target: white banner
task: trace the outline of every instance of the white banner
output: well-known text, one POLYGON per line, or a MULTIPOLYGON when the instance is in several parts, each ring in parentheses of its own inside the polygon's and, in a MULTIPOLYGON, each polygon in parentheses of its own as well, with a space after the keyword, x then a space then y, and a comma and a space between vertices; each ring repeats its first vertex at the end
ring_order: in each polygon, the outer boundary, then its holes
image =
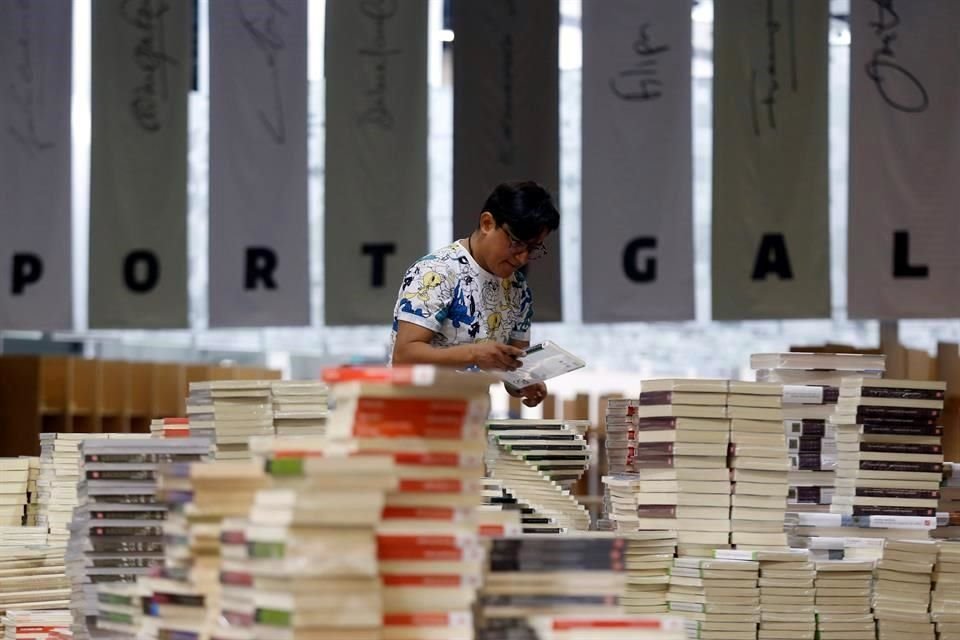
POLYGON ((209 325, 216 327, 309 325, 309 236, 307 192, 307 0, 213 0, 210 4, 210 100, 209 325))
POLYGON ((71 270, 71 142, 72 0, 48 0, 43 2, 3 0, 0 4, 0 177, 0 329, 51 330, 72 328, 71 270))
POLYGON ((390 321, 405 269, 427 252, 428 229, 427 106, 427 0, 327 0, 325 71, 326 81, 325 214, 325 251, 324 316, 326 325, 382 324, 390 321))
POLYGON ((689 3, 672 0, 605 0, 583 4, 582 228, 583 321, 592 322, 685 320, 694 318, 693 232, 692 227, 691 72, 691 19, 689 3))
POLYGON ((960 4, 954 0, 851 0, 850 127, 848 258, 848 312, 850 317, 878 319, 960 317, 960 297, 957 286, 960 277, 960 48, 960 4))
POLYGON ((187 97, 192 75, 190 0, 97 0, 92 3, 92 120, 89 267, 89 327, 94 328, 174 328, 188 325, 187 266, 187 97))
MULTIPOLYGON (((559 0, 453 0, 454 46, 454 164, 453 230, 455 238, 464 238, 477 227, 482 206, 498 183, 532 179, 544 186, 551 194, 561 216, 561 227, 565 224, 559 190, 559 75, 558 64, 559 0)), ((533 295, 534 321, 560 321, 562 314, 562 294, 560 248, 561 231, 556 231, 546 241, 548 255, 528 265, 527 277, 533 295)))
POLYGON ((828 46, 829 4, 827 0, 715 0, 714 9, 712 280, 713 318, 719 320, 810 318, 831 316, 828 168, 828 46))

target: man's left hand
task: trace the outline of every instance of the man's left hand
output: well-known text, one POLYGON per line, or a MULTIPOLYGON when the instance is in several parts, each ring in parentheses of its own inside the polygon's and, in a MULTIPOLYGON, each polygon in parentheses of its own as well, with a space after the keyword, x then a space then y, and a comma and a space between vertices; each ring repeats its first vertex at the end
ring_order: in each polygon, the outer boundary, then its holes
POLYGON ((538 405, 545 399, 547 392, 547 387, 542 381, 528 386, 521 389, 517 392, 510 392, 508 387, 508 392, 515 397, 519 397, 523 398, 523 404, 529 407, 534 407, 538 405))

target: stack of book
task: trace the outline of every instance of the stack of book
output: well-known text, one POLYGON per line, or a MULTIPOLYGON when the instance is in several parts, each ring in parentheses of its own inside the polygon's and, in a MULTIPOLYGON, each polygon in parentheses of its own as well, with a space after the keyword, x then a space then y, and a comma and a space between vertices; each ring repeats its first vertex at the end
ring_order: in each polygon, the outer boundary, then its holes
POLYGON ((943 469, 943 478, 941 482, 938 507, 938 526, 932 535, 937 538, 950 539, 960 539, 960 463, 952 462, 944 462, 943 469))
POLYGON ((727 462, 727 436, 729 429, 726 404, 728 381, 695 379, 642 380, 639 398, 636 455, 639 492, 635 494, 636 520, 625 523, 639 530, 677 530, 678 554, 711 557, 714 549, 729 547, 730 517, 729 505, 730 483, 727 462))
MULTIPOLYGON (((187 637, 208 633, 220 617, 229 617, 232 613, 220 602, 220 582, 223 559, 221 555, 222 548, 232 540, 224 533, 224 522, 232 518, 247 518, 257 490, 267 486, 268 479, 261 464, 248 460, 166 464, 159 469, 158 496, 168 508, 167 518, 163 525, 165 546, 163 570, 139 581, 145 591, 143 626, 146 633, 170 637, 187 637)), ((243 621, 252 625, 252 617, 244 609, 243 621)))
POLYGON ((884 546, 883 557, 877 564, 877 572, 873 598, 874 617, 877 621, 878 640, 889 640, 906 637, 936 639, 936 630, 929 613, 933 569, 937 559, 938 548, 936 541, 899 541, 887 540, 884 546))
POLYGON ((833 493, 837 457, 834 427, 828 421, 838 397, 838 388, 843 377, 853 375, 871 378, 880 378, 885 368, 885 357, 880 355, 838 354, 828 353, 784 353, 780 354, 754 354, 751 358, 751 367, 756 370, 756 380, 783 384, 783 414, 791 465, 789 504, 792 511, 824 512, 828 510, 833 493))
POLYGON ((816 561, 815 604, 817 619, 817 632, 819 640, 875 640, 875 624, 872 613, 872 597, 874 561, 842 560, 816 561))
POLYGON ((606 615, 602 616, 580 615, 551 615, 532 618, 532 626, 536 633, 537 640, 620 640, 627 638, 638 640, 682 640, 686 637, 684 621, 680 618, 663 616, 606 615))
POLYGON ((477 631, 477 640, 535 640, 536 636, 531 627, 531 617, 558 613, 598 616, 623 613, 621 601, 626 583, 625 553, 627 549, 626 541, 606 532, 574 532, 566 536, 536 535, 491 539, 487 573, 481 593, 477 631))
POLYGON ((190 419, 178 417, 167 417, 169 418, 152 419, 150 425, 150 436, 156 438, 178 438, 189 437, 197 434, 191 434, 190 419))
POLYGON ((0 619, 0 623, 4 626, 4 640, 38 640, 47 638, 49 634, 59 630, 69 630, 71 621, 70 610, 64 609, 60 610, 29 611, 21 610, 8 610, 4 616, 0 619))
POLYGON ((931 614, 936 626, 938 640, 954 640, 960 637, 960 542, 950 541, 940 541, 937 560, 934 575, 935 586, 931 595, 931 614))
POLYGON ((845 378, 841 386, 837 411, 831 419, 837 426, 839 456, 836 491, 830 512, 853 517, 856 523, 872 527, 933 529, 936 525, 936 512, 942 475, 942 428, 937 424, 942 410, 945 382, 875 379, 845 378))
POLYGON ((662 613, 668 611, 667 594, 669 589, 670 573, 676 548, 676 531, 639 531, 624 534, 626 542, 625 557, 627 580, 625 591, 621 599, 622 606, 627 613, 636 614, 662 613))
POLYGON ((312 435, 322 436, 325 432, 327 418, 329 413, 328 402, 328 386, 322 382, 308 381, 272 381, 271 386, 271 394, 273 409, 275 432, 281 436, 312 435))
POLYGON ((379 584, 376 528, 384 511, 386 491, 397 488, 397 476, 390 456, 359 456, 346 447, 308 438, 289 440, 279 438, 271 444, 256 443, 253 448, 258 455, 263 451, 272 485, 256 492, 246 524, 238 522, 238 530, 232 531, 234 521, 224 521, 224 538, 234 550, 225 549, 221 577, 225 606, 229 603, 233 615, 230 626, 246 626, 255 638, 340 637, 375 638, 382 623, 381 588, 379 584))
MULTIPOLYGON (((98 631, 119 634, 125 637, 133 637, 141 632, 143 615, 142 604, 145 591, 143 585, 137 583, 123 582, 111 582, 98 585, 96 608, 96 626, 98 631)), ((143 637, 156 637, 152 629, 150 633, 145 633, 143 637)))
POLYGON ((40 511, 38 483, 40 472, 40 456, 30 456, 26 458, 28 462, 29 470, 27 490, 28 496, 28 503, 26 509, 26 513, 24 522, 25 526, 37 526, 40 511))
POLYGON ((771 383, 731 381, 727 404, 727 413, 731 420, 730 466, 733 470, 731 542, 737 549, 773 550, 787 548, 787 535, 784 531, 784 518, 788 488, 789 465, 783 428, 783 415, 781 405, 782 385, 771 383))
POLYGON ((690 557, 677 557, 671 572, 668 596, 670 611, 685 618, 688 638, 722 638, 738 639, 755 638, 760 617, 759 565, 758 561, 709 559, 690 557))
POLYGON ((105 438, 108 434, 52 433, 40 433, 41 451, 41 465, 37 488, 39 508, 38 525, 46 528, 49 533, 48 540, 50 544, 66 546, 70 537, 69 524, 72 518, 72 512, 77 503, 77 487, 80 477, 80 442, 86 439, 105 438))
POLYGON ((191 433, 197 435, 212 433, 215 449, 215 460, 237 460, 250 459, 248 444, 251 437, 274 434, 273 411, 271 399, 271 380, 222 380, 190 383, 186 411, 188 416, 191 433))
POLYGON ((8 609, 27 610, 59 609, 68 607, 70 591, 65 566, 63 548, 50 548, 45 543, 46 533, 40 528, 7 529, 0 528, 0 615, 8 609), (29 531, 25 534, 16 535, 21 531, 29 531))
POLYGON ((813 640, 816 632, 815 601, 815 587, 816 569, 805 550, 756 552, 754 556, 760 563, 760 623, 758 633, 758 640, 774 640, 779 638, 804 639, 813 640))
POLYGON ((488 444, 485 458, 488 477, 501 483, 504 490, 515 499, 522 509, 531 510, 522 517, 525 530, 532 533, 561 533, 574 530, 587 530, 590 525, 589 513, 568 488, 588 467, 590 454, 583 433, 585 424, 578 422, 539 420, 505 420, 489 422, 488 427, 488 444))
MULTIPOLYGON (((444 370, 431 367, 395 367, 391 369, 346 368, 329 370, 324 375, 336 404, 327 425, 327 439, 349 443, 350 448, 364 455, 386 455, 394 459, 398 483, 397 489, 387 493, 382 522, 378 529, 384 619, 383 632, 386 637, 433 637, 458 638, 469 632, 462 622, 469 618, 484 568, 473 551, 480 547, 478 508, 482 504, 483 454, 487 447, 486 424, 490 406, 489 387, 495 379, 485 375, 444 370), (433 560, 434 552, 449 559, 433 560)), ((527 462, 514 458, 537 479, 548 478, 527 462)), ((554 482, 550 489, 561 489, 554 482)))
POLYGON ((612 398, 607 401, 605 416, 605 446, 607 457, 607 470, 610 475, 636 471, 634 455, 638 402, 637 398, 612 398))
POLYGON ((167 508, 156 500, 158 466, 165 463, 199 461, 207 456, 209 448, 207 440, 182 438, 171 440, 136 437, 129 438, 89 439, 81 443, 81 479, 78 486, 78 503, 71 526, 72 533, 66 556, 72 588, 71 608, 76 618, 74 635, 79 638, 97 612, 97 590, 100 585, 116 583, 132 583, 163 561, 163 523, 167 508))
POLYGON ((29 460, 25 458, 0 458, 0 526, 21 526, 24 522, 28 500, 30 469, 29 460))

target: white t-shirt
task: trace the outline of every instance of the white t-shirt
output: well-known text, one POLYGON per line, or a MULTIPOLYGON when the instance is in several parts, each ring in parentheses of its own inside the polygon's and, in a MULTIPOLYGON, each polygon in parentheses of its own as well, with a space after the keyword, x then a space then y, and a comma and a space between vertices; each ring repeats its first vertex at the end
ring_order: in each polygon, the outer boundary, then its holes
POLYGON ((458 241, 423 257, 407 270, 400 288, 394 312, 391 347, 395 341, 399 321, 409 322, 429 329, 435 333, 431 344, 439 347, 488 341, 507 343, 511 340, 529 341, 532 316, 532 296, 523 274, 518 271, 509 278, 503 279, 481 268, 463 245, 458 241))

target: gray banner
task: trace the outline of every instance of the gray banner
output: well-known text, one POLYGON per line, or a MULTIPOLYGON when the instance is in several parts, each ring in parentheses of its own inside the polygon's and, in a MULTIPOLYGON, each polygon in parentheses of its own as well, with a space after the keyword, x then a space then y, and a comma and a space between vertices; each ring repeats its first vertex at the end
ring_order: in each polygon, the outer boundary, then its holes
POLYGON ((89 327, 94 328, 159 328, 188 325, 186 210, 187 206, 187 95, 191 80, 191 4, 189 0, 97 0, 93 4, 91 199, 89 255, 89 327))
MULTIPOLYGON (((534 180, 545 186, 554 197, 564 223, 559 198, 559 78, 558 63, 559 7, 557 0, 453 0, 454 44, 454 234, 456 238, 466 237, 476 227, 485 199, 498 183, 516 180, 534 180)), ((528 277, 533 296, 536 321, 560 321, 562 312, 560 254, 560 235, 558 231, 547 239, 548 255, 529 266, 528 277)))
POLYGON ((325 245, 325 323, 329 325, 389 324, 401 278, 408 266, 426 253, 428 236, 427 199, 427 0, 327 0, 325 70, 326 76, 325 245))
POLYGON ((851 0, 851 74, 848 254, 848 313, 853 318, 960 318, 960 297, 956 288, 960 277, 960 220, 958 214, 960 187, 960 3, 950 0, 898 0, 887 3, 862 0, 851 0))
POLYGON ((691 20, 689 4, 672 0, 606 0, 583 4, 583 85, 582 214, 583 320, 587 322, 686 320, 694 318, 693 236, 692 231, 691 70, 691 20))
POLYGON ((714 80, 712 272, 713 319, 721 320, 830 317, 828 181, 828 37, 829 9, 827 0, 716 0, 714 7, 714 80))
POLYGON ((309 325, 309 225, 307 203, 307 0, 237 0, 210 2, 210 181, 209 230, 209 325, 215 327, 309 325))
POLYGON ((72 0, 17 1, 0 1, 0 177, 0 329, 51 330, 72 328, 71 274, 71 140, 72 0))

